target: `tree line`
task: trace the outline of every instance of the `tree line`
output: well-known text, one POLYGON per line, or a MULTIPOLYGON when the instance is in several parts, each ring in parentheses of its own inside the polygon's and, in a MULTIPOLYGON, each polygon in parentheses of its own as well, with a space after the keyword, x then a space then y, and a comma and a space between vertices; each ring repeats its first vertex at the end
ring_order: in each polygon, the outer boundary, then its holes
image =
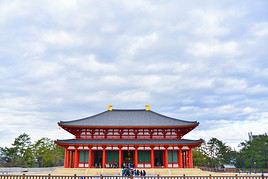
POLYGON ((64 154, 64 150, 56 145, 55 146, 54 141, 53 141, 47 138, 42 138, 33 143, 32 144, 31 139, 29 135, 24 133, 24 134, 19 135, 14 141, 11 146, 12 147, 8 147, 0 148, 0 166, 5 167, 50 167, 63 165, 64 154))
MULTIPOLYGON (((247 141, 240 143, 240 150, 236 151, 229 146, 224 143, 220 140, 216 138, 212 138, 208 141, 203 143, 202 146, 194 150, 193 151, 193 158, 194 166, 214 168, 218 168, 223 166, 225 164, 232 164, 239 168, 268 168, 268 135, 261 135, 254 138, 250 141, 247 141)), ((47 138, 42 138, 33 143, 32 143, 29 135, 24 133, 18 136, 14 141, 10 147, 0 148, 0 166, 21 167, 43 167, 62 166, 64 158, 64 152, 63 148, 59 147, 51 140, 47 138)))
POLYGON ((260 135, 255 137, 250 141, 241 142, 239 146, 241 150, 237 151, 235 150, 221 141, 216 138, 212 138, 207 142, 197 149, 193 150, 193 161, 195 166, 214 168, 218 168, 223 166, 225 164, 231 164, 239 168, 243 168, 252 169, 256 168, 267 169, 268 167, 268 135, 260 135))

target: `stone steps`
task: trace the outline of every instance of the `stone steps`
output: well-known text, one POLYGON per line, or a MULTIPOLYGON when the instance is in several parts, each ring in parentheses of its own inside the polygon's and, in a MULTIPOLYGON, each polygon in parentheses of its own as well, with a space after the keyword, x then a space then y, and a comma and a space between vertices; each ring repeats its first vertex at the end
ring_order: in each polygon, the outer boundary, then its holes
MULTIPOLYGON (((75 175, 73 174, 82 175, 90 175, 94 176, 102 174, 103 175, 120 175, 121 171, 121 169, 110 169, 92 168, 88 169, 88 168, 58 168, 51 173, 54 175, 75 175)), ((151 169, 145 168, 147 175, 181 175, 185 174, 186 175, 209 175, 210 173, 211 172, 206 172, 201 170, 197 168, 185 169, 155 169, 157 168, 151 169)), ((139 170, 143 170, 142 168, 139 168, 139 170)))

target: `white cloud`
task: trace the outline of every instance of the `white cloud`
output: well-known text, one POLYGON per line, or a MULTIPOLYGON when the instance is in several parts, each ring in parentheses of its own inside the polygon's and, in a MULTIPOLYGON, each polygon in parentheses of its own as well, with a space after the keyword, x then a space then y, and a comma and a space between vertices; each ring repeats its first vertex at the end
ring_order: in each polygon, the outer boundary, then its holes
POLYGON ((190 137, 195 138, 200 137, 206 140, 207 142, 211 137, 215 137, 218 138, 222 140, 229 145, 230 145, 234 148, 239 149, 238 144, 244 141, 244 140, 248 140, 248 133, 251 132, 256 135, 257 134, 263 134, 267 132, 268 124, 268 116, 266 112, 265 113, 261 113, 260 115, 250 117, 253 119, 248 119, 241 121, 231 121, 227 120, 217 121, 207 121, 207 124, 213 123, 213 128, 208 129, 207 130, 205 125, 202 130, 195 129, 192 133, 188 133, 186 137, 190 137))
POLYGON ((4 25, 3 26, 9 23, 14 20, 19 16, 25 16, 29 14, 26 9, 28 9, 27 3, 24 4, 17 1, 8 2, 3 1, 1 2, 0 11, 0 25, 4 25))
POLYGON ((127 54, 125 55, 129 56, 133 56, 134 55, 140 50, 148 48, 152 45, 156 43, 159 38, 158 34, 156 33, 152 33, 147 35, 141 36, 133 37, 129 39, 129 45, 126 50, 127 54))
POLYGON ((99 60, 97 58, 94 54, 91 54, 87 56, 80 56, 72 58, 62 59, 62 63, 69 66, 69 68, 75 67, 81 70, 88 72, 98 72, 109 73, 114 72, 117 70, 115 65, 111 63, 102 62, 99 60))
POLYGON ((239 55, 239 45, 235 42, 234 41, 226 42, 211 41, 209 42, 196 42, 189 46, 188 51, 189 53, 194 55, 197 57, 209 57, 213 56, 214 58, 218 55, 222 56, 226 56, 227 55, 228 57, 233 56, 239 55))
POLYGON ((195 10, 190 13, 197 18, 197 23, 200 23, 194 31, 194 33, 199 34, 197 35, 212 37, 218 36, 222 36, 228 34, 230 31, 229 27, 222 23, 226 22, 226 18, 231 18, 232 14, 228 13, 224 11, 211 11, 199 10, 195 10))
POLYGON ((49 32, 44 32, 41 38, 46 44, 47 42, 49 46, 52 45, 58 46, 59 47, 63 47, 76 46, 82 44, 82 40, 81 37, 75 34, 70 33, 65 31, 47 31, 49 32))
POLYGON ((108 33, 116 33, 118 31, 118 27, 114 24, 104 24, 103 26, 102 24, 101 30, 100 28, 101 32, 108 33))
POLYGON ((268 36, 268 23, 266 22, 262 22, 264 23, 259 23, 255 24, 253 29, 252 29, 254 34, 258 37, 263 38, 268 36))
POLYGON ((97 1, 73 1, 38 2, 0 1, 0 119, 3 129, 9 132, 4 139, 0 139, 0 145, 6 145, 19 133, 26 132, 36 139, 45 136, 53 138, 70 137, 63 130, 59 131, 56 123, 60 120, 77 119, 103 111, 107 103, 113 103, 114 107, 143 108, 145 103, 151 103, 154 110, 186 120, 198 120, 201 125, 188 136, 194 138, 204 137, 206 139, 215 136, 234 146, 247 138, 247 132, 261 133, 265 131, 256 129, 261 125, 253 123, 256 121, 266 128, 268 80, 267 75, 268 64, 265 60, 267 56, 267 18, 263 9, 258 4, 239 1, 232 3, 191 2, 183 3, 176 1, 171 2, 159 1, 152 3, 143 0, 118 2, 113 0, 103 4, 97 1), (212 125, 206 127, 208 123, 212 125))

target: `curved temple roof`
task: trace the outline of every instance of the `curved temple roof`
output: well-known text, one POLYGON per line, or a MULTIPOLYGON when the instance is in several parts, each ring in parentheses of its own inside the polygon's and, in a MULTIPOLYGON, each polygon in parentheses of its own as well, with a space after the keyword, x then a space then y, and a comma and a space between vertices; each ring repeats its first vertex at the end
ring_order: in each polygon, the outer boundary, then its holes
POLYGON ((164 126, 181 127, 196 127, 199 123, 195 121, 186 121, 169 117, 155 112, 153 111, 147 111, 143 109, 126 109, 114 109, 111 111, 105 111, 101 113, 81 119, 69 121, 60 121, 59 124, 60 126, 71 127, 91 127, 89 126, 96 127, 100 127, 109 126, 107 127, 115 126, 119 127, 130 126, 134 126, 132 127, 139 126, 144 126, 148 127, 153 126, 166 127, 164 126))

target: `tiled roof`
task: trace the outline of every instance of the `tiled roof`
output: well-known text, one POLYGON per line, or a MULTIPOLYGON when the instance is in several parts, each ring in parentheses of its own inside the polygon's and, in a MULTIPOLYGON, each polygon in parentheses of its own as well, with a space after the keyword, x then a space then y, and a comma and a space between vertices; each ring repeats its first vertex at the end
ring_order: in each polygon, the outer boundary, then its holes
POLYGON ((81 119, 69 121, 61 121, 60 120, 59 125, 64 126, 93 126, 97 127, 106 126, 160 126, 158 127, 166 126, 181 127, 185 126, 185 127, 189 126, 196 127, 199 123, 195 121, 186 121, 170 117, 157 113, 153 111, 147 111, 143 109, 131 110, 132 109, 127 110, 123 109, 114 109, 111 111, 105 111, 101 113, 81 119))
POLYGON ((147 145, 145 144, 151 145, 155 145, 159 144, 164 145, 170 145, 174 144, 181 145, 199 145, 204 141, 202 140, 191 140, 187 139, 173 140, 106 140, 96 140, 78 139, 69 139, 65 140, 57 140, 56 143, 61 144, 75 144, 94 145, 147 145))

